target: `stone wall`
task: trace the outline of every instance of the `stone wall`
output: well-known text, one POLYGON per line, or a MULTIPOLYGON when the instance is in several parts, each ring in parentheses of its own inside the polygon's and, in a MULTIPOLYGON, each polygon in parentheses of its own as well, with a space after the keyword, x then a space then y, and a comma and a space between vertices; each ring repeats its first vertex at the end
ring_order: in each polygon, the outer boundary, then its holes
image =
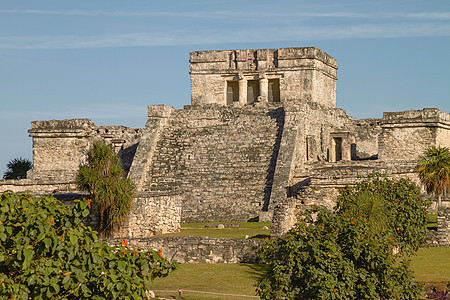
POLYGON ((438 208, 437 227, 437 235, 438 245, 441 246, 450 246, 450 206, 443 206, 438 208))
MULTIPOLYGON (((329 154, 331 146, 331 135, 335 132, 341 132, 353 119, 347 116, 344 110, 338 109, 331 109, 313 102, 301 101, 296 103, 287 104, 283 107, 284 115, 284 124, 276 166, 269 210, 272 211, 275 206, 291 194, 290 187, 298 183, 294 178, 296 173, 304 170, 306 163, 319 161, 329 160, 329 154)), ((348 145, 348 153, 350 153, 350 145, 348 145)))
POLYGON ((73 180, 80 164, 84 161, 87 150, 89 146, 89 139, 88 141, 89 132, 94 125, 89 119, 74 119, 70 120, 32 121, 32 127, 29 131, 30 135, 33 139, 33 170, 26 176, 31 179, 48 180, 57 180, 61 181, 68 180, 73 180))
POLYGON ((21 193, 28 191, 32 193, 32 194, 41 195, 53 193, 78 193, 77 187, 75 181, 42 179, 38 180, 28 179, 11 179, 9 180, 0 180, 0 193, 10 190, 14 192, 21 193))
POLYGON ((72 119, 69 120, 32 121, 32 127, 29 131, 30 135, 33 139, 33 170, 29 172, 27 178, 38 181, 43 180, 61 182, 74 181, 75 177, 80 165, 85 161, 86 154, 93 141, 98 140, 103 140, 107 143, 112 145, 122 162, 126 171, 130 168, 141 134, 141 129, 130 128, 122 126, 97 126, 89 119, 72 119))
POLYGON ((279 98, 280 103, 294 102, 307 99, 328 107, 336 107, 336 75, 337 65, 336 60, 324 52, 314 47, 305 47, 303 48, 255 49, 220 51, 196 51, 190 53, 191 95, 191 104, 196 105, 214 104, 225 105, 235 105, 242 106, 253 103, 254 99, 248 99, 249 81, 253 81, 256 85, 259 92, 257 96, 261 96, 263 101, 271 101, 270 90, 271 80, 279 84, 279 98), (235 103, 227 101, 227 93, 231 93, 228 82, 234 82, 236 89, 235 103))
POLYGON ((352 131, 355 136, 355 145, 354 154, 352 159, 358 160, 373 159, 378 159, 378 138, 381 132, 381 119, 362 119, 356 121, 352 131))
MULTIPOLYGON (((252 262, 258 261, 255 256, 257 251, 264 242, 263 240, 256 240, 233 238, 229 239, 223 238, 213 238, 205 237, 157 237, 137 239, 129 239, 129 246, 138 247, 145 250, 149 250, 153 249, 158 251, 162 248, 162 253, 165 258, 183 263, 229 263, 252 262)), ((110 244, 116 244, 121 240, 110 240, 110 244)))
POLYGON ((443 146, 450 146, 449 134, 450 124, 450 118, 449 114, 444 113, 437 109, 431 108, 427 108, 422 110, 384 113, 383 118, 382 131, 379 138, 379 158, 383 160, 416 160, 430 145, 443 146))
POLYGON ((294 174, 293 182, 298 182, 290 188, 295 192, 293 197, 287 198, 275 208, 272 221, 271 232, 271 236, 278 236, 282 235, 290 229, 297 221, 297 217, 314 204, 326 207, 331 210, 335 207, 339 189, 348 185, 353 185, 357 182, 362 180, 369 174, 376 172, 386 174, 388 177, 396 179, 401 178, 408 178, 420 186, 420 181, 417 174, 417 161, 391 161, 387 162, 374 160, 368 160, 364 161, 341 161, 333 163, 327 162, 317 162, 305 164, 305 170, 294 174))
POLYGON ((119 238, 140 238, 180 231, 181 211, 181 196, 179 192, 140 192, 133 197, 132 204, 132 209, 123 223, 119 231, 114 232, 113 236, 119 238))

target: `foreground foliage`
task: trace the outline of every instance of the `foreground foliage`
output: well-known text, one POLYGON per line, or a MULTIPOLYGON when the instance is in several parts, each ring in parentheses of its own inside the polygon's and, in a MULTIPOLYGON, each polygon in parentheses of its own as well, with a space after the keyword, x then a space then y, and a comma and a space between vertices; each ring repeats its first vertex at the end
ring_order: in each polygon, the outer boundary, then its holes
POLYGON ((422 287, 414 283, 408 260, 426 237, 426 211, 427 203, 420 198, 418 187, 406 180, 390 180, 380 175, 371 175, 368 179, 354 187, 347 187, 341 190, 335 213, 322 208, 316 207, 306 213, 305 219, 288 232, 285 237, 272 240, 265 245, 260 253, 261 258, 271 263, 269 271, 258 283, 257 293, 263 299, 413 299, 419 297, 422 287))
POLYGON ((112 231, 121 223, 128 212, 131 208, 131 204, 134 186, 130 180, 125 178, 125 172, 119 161, 118 157, 110 146, 100 141, 93 142, 92 148, 88 151, 86 164, 80 166, 76 180, 80 189, 89 192, 94 203, 94 207, 98 209, 100 217, 99 231, 102 235, 109 236, 112 231))
POLYGON ((4 179, 25 179, 27 174, 27 171, 31 170, 33 166, 33 164, 30 160, 23 158, 19 157, 21 158, 17 158, 10 160, 7 164, 7 170, 4 174, 4 179))
POLYGON ((72 206, 63 206, 53 196, 45 196, 37 198, 30 194, 15 194, 11 192, 4 192, 0 198, 0 299, 143 299, 147 288, 154 278, 167 276, 177 265, 169 262, 154 251, 145 252, 129 248, 125 240, 121 246, 113 247, 97 241, 97 233, 90 228, 82 225, 82 219, 89 214, 90 201, 78 201, 72 206))
POLYGON ((424 201, 420 196, 420 189, 413 183, 409 180, 403 178, 395 180, 388 179, 385 175, 377 174, 372 174, 365 180, 357 184, 353 187, 348 187, 341 189, 336 208, 337 213, 346 214, 353 218, 363 217, 367 222, 370 230, 377 234, 385 234, 392 238, 394 245, 401 249, 400 255, 409 256, 415 253, 421 245, 425 242, 427 235, 427 226, 428 218, 427 209, 430 205, 430 201, 424 201))

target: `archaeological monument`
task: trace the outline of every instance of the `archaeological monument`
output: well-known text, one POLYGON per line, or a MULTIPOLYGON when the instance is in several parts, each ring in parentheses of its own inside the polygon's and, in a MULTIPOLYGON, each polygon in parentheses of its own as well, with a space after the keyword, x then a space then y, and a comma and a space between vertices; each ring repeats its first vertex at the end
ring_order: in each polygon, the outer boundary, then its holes
POLYGON ((346 114, 345 110, 336 107, 337 62, 333 57, 315 47, 294 48, 218 51, 197 51, 190 53, 191 104, 179 109, 161 105, 148 105, 148 119, 144 128, 137 129, 120 126, 97 126, 89 119, 33 121, 29 133, 33 140, 33 155, 34 169, 28 173, 27 180, 0 180, 0 191, 11 190, 18 192, 29 190, 36 194, 78 194, 75 179, 77 171, 93 141, 101 139, 112 145, 122 161, 128 176, 136 185, 137 191, 133 201, 133 208, 119 235, 134 238, 142 238, 179 230, 181 222, 244 221, 272 221, 272 236, 282 235, 295 223, 297 215, 314 203, 333 208, 339 188, 358 181, 358 176, 380 171, 393 178, 405 177, 419 184, 416 165, 419 157, 429 145, 450 147, 450 115, 435 108, 411 111, 387 112, 379 119, 356 119, 346 114))

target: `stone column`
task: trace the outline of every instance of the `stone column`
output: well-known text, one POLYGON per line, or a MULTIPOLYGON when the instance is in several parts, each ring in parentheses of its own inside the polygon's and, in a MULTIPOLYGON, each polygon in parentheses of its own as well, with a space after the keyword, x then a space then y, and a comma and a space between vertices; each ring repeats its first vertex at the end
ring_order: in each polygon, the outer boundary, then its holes
POLYGON ((264 100, 266 103, 268 100, 268 79, 264 77, 262 77, 259 81, 259 85, 260 95, 264 100))
POLYGON ((243 78, 243 76, 240 76, 239 83, 239 102, 241 106, 243 106, 247 104, 247 79, 243 78))

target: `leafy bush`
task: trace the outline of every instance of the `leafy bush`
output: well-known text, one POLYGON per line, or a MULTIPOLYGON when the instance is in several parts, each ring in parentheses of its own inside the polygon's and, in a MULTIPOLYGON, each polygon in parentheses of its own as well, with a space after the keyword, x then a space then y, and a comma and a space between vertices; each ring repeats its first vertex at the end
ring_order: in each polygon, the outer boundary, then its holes
POLYGON ((413 277, 409 269, 408 258, 423 240, 426 223, 426 204, 418 196, 418 189, 407 180, 390 180, 380 175, 371 175, 367 180, 355 186, 342 189, 335 212, 331 212, 323 208, 316 207, 306 212, 304 220, 296 225, 284 237, 268 241, 259 254, 261 258, 271 263, 269 271, 257 284, 257 293, 263 299, 405 299, 417 298, 423 288, 413 282, 413 277), (394 254, 395 247, 401 247, 401 254, 394 254), (387 217, 379 218, 390 209, 387 217), (385 224, 377 224, 377 220, 385 224), (386 207, 387 202, 393 203, 386 207))
POLYGON ((154 278, 167 276, 176 267, 176 263, 172 263, 161 257, 161 253, 150 251, 145 252, 129 248, 126 241, 116 247, 111 247, 97 240, 97 233, 90 228, 82 225, 82 219, 89 214, 90 200, 78 201, 72 206, 63 206, 53 196, 45 196, 37 198, 30 194, 17 194, 5 191, 0 198, 0 299, 143 299, 147 288, 154 278))
POLYGON ((87 163, 80 167, 76 180, 78 185, 81 190, 88 191, 100 215, 99 230, 102 235, 108 236, 123 220, 126 215, 131 208, 131 204, 134 186, 130 180, 125 178, 125 172, 123 168, 120 164, 119 159, 110 146, 100 141, 96 141, 88 152, 87 157, 87 163))
POLYGON ((360 216, 367 220, 373 232, 383 232, 390 235, 397 247, 401 248, 404 255, 409 255, 416 251, 426 241, 427 233, 426 234, 428 220, 427 209, 430 204, 429 201, 424 201, 420 196, 420 189, 408 179, 388 179, 386 175, 378 174, 370 174, 368 178, 352 187, 347 187, 341 190, 338 198, 337 205, 335 209, 339 212, 348 214, 354 218, 360 216))
POLYGON ((7 170, 4 174, 4 178, 7 179, 22 179, 26 178, 27 172, 28 171, 32 169, 33 165, 33 164, 30 160, 26 159, 19 157, 21 158, 17 158, 13 159, 7 163, 7 170))

